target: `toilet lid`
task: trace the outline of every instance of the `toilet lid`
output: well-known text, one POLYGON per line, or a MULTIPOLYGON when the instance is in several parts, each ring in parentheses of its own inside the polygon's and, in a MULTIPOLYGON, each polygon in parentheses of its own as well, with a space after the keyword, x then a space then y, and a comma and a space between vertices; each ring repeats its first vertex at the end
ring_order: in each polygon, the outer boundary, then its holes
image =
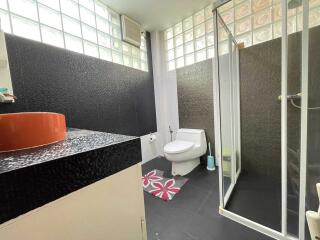
POLYGON ((165 145, 164 150, 165 153, 181 153, 186 151, 190 149, 194 146, 194 144, 193 142, 178 140, 171 142, 165 145))

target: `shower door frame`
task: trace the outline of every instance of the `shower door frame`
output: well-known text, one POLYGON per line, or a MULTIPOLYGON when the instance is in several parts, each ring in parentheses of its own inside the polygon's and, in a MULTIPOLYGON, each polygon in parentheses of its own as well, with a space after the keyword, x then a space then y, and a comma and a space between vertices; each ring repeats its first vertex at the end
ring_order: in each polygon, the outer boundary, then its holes
MULTIPOLYGON (((228 201, 235 186, 238 178, 241 172, 241 138, 240 111, 240 95, 235 93, 240 92, 239 75, 239 54, 238 43, 229 30, 220 15, 216 14, 213 19, 215 25, 220 21, 224 28, 228 34, 228 42, 229 62, 229 75, 231 79, 230 84, 230 92, 232 95, 231 97, 232 101, 230 109, 231 109, 230 115, 232 116, 231 121, 232 148, 231 161, 231 182, 229 187, 224 196, 223 197, 223 192, 220 191, 220 207, 225 205, 228 201), (237 78, 234 85, 233 71, 234 69, 233 54, 233 43, 236 47, 235 48, 235 70, 237 78), (236 106, 238 115, 236 116, 233 115, 234 111, 234 101, 236 101, 236 106), (236 140, 235 135, 236 131, 239 131, 236 140), (237 163, 239 164, 239 168, 237 170, 237 163), (236 148, 239 152, 234 152, 236 148), (236 160, 239 159, 239 162, 236 160)), ((220 127, 215 128, 215 152, 220 166, 222 166, 222 148, 221 133, 220 100, 220 82, 214 82, 213 86, 214 95, 213 93, 215 125, 220 127)), ((224 184, 223 177, 219 178, 219 183, 220 189, 224 189, 224 184)), ((215 46, 218 46, 218 35, 217 31, 214 31, 215 46)), ((214 71, 215 80, 220 78, 219 71, 214 71)), ((219 167, 219 176, 223 176, 222 167, 219 167)), ((219 52, 218 48, 215 48, 215 56, 219 56, 219 52)), ((219 62, 216 62, 213 69, 219 68, 219 62)))
MULTIPOLYGON (((218 23, 219 14, 217 8, 230 1, 226 0, 218 5, 213 5, 213 16, 215 49, 213 82, 214 104, 215 143, 216 157, 219 164, 219 185, 220 191, 219 198, 220 200, 219 213, 228 218, 275 239, 284 240, 305 240, 305 225, 306 221, 305 212, 306 176, 307 150, 307 132, 308 110, 308 71, 309 27, 309 4, 308 0, 302 0, 303 10, 302 44, 301 73, 301 103, 300 162, 300 181, 299 204, 299 229, 298 238, 288 235, 287 230, 287 131, 287 97, 281 97, 281 203, 282 207, 281 212, 281 232, 275 230, 234 213, 225 209, 226 204, 233 190, 236 183, 236 179, 239 175, 233 171, 234 175, 233 179, 235 179, 234 184, 231 183, 227 197, 224 196, 223 182, 222 157, 221 125, 220 92, 219 58, 218 23)), ((281 0, 282 14, 281 60, 281 96, 287 96, 288 64, 288 41, 287 22, 288 18, 287 13, 287 0, 281 0)), ((230 37, 229 40, 229 52, 231 56, 230 45, 230 37)), ((236 56, 239 58, 239 51, 236 56)))

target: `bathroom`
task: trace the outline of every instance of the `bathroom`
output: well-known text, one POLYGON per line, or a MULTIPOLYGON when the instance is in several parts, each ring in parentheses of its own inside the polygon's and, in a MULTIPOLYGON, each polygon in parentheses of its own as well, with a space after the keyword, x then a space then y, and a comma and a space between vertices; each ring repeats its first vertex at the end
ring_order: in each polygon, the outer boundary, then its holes
POLYGON ((320 0, 251 0, 199 1, 93 0, 1 0, 0 8, 0 196, 0 240, 27 239, 71 239, 163 240, 286 239, 313 240, 320 238, 320 166, 319 157, 320 129, 319 67, 320 57, 320 0))

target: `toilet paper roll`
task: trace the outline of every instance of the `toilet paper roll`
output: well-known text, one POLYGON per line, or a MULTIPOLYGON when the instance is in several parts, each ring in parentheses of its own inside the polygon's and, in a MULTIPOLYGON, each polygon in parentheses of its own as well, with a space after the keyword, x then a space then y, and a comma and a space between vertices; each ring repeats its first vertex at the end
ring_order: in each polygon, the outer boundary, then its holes
POLYGON ((155 138, 157 138, 155 134, 150 134, 149 137, 149 142, 152 143, 157 139, 155 138))

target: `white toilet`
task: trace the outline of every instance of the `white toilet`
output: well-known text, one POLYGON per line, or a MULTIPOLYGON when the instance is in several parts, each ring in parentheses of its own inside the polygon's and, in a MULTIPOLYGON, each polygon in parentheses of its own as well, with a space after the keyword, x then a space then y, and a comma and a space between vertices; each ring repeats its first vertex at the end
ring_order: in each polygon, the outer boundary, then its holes
POLYGON ((165 145, 164 148, 164 152, 165 156, 168 160, 172 162, 172 175, 174 176, 178 175, 183 176, 189 173, 196 167, 200 164, 200 157, 206 153, 207 147, 206 139, 204 130, 200 129, 179 129, 176 136, 176 140, 165 145))

